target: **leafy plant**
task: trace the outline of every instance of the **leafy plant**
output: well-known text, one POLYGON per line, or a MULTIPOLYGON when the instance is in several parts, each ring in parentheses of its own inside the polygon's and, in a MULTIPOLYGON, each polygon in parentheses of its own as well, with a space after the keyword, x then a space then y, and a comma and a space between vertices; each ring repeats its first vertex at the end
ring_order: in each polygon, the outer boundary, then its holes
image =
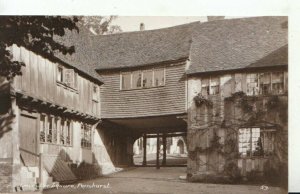
POLYGON ((197 107, 199 107, 203 105, 204 105, 208 107, 213 107, 213 105, 212 101, 206 98, 199 93, 199 94, 194 97, 194 101, 197 107))

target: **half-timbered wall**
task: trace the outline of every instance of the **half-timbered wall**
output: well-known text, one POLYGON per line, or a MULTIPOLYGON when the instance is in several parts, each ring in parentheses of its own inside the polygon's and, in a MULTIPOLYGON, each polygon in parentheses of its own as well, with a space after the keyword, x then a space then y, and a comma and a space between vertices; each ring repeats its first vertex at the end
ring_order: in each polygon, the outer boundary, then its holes
MULTIPOLYGON (((20 48, 14 45, 11 48, 15 60, 22 61, 27 65, 22 68, 22 76, 16 76, 14 82, 14 86, 17 91, 23 94, 48 102, 64 107, 100 118, 100 98, 93 106, 93 87, 95 83, 85 78, 81 73, 74 70, 76 75, 75 77, 76 86, 72 87, 67 86, 67 85, 57 81, 58 71, 58 66, 64 67, 60 64, 52 62, 22 47, 20 48)), ((68 66, 63 68, 69 68, 68 66)))
MULTIPOLYGON (((235 104, 227 102, 226 98, 237 92, 242 92, 248 95, 256 97, 255 107, 260 108, 265 106, 270 98, 275 95, 278 96, 279 100, 287 104, 288 76, 286 69, 275 70, 270 68, 269 70, 243 73, 222 74, 191 76, 188 79, 188 138, 187 140, 190 157, 188 161, 188 174, 191 175, 191 180, 198 180, 203 181, 207 175, 213 175, 225 173, 226 158, 216 152, 202 151, 211 147, 215 136, 220 138, 218 142, 226 146, 226 140, 233 137, 231 129, 233 128, 238 131, 246 125, 243 122, 244 114, 235 104), (249 83, 250 74, 255 74, 270 73, 270 82, 278 82, 278 78, 276 78, 276 72, 281 72, 283 76, 283 89, 280 94, 274 93, 279 87, 275 85, 271 86, 269 94, 261 94, 262 86, 255 85, 257 94, 250 93, 248 88, 254 86, 249 83), (194 99, 199 94, 204 98, 211 102, 213 106, 209 106, 205 104, 197 105, 194 99), (213 81, 217 78, 219 79, 219 90, 218 94, 211 94, 215 92, 213 81), (226 124, 235 123, 226 129, 226 124), (208 92, 207 86, 214 90, 208 92)), ((247 154, 247 157, 241 156, 236 157, 236 164, 239 169, 242 176, 245 176, 252 171, 256 172, 263 173, 265 164, 268 160, 268 156, 262 155, 247 154)), ((285 134, 287 134, 287 123, 281 122, 278 112, 274 111, 267 114, 265 118, 267 123, 280 123, 285 134)), ((273 140, 270 145, 274 147, 273 152, 284 162, 285 158, 284 151, 278 149, 278 144, 273 140)), ((272 126, 267 129, 264 125, 259 125, 252 126, 247 125, 249 128, 256 127, 263 132, 264 130, 275 131, 272 126)), ((235 142, 238 150, 241 146, 239 142, 235 142)), ((236 139, 241 137, 233 135, 236 139)), ((264 79, 261 82, 268 83, 264 79)), ((257 81, 260 83, 260 76, 257 81)), ((287 136, 282 138, 287 140, 287 136)))
MULTIPOLYGON (((120 118, 137 117, 154 116, 175 114, 186 113, 186 90, 185 67, 186 62, 180 63, 165 66, 159 65, 154 67, 157 68, 165 68, 165 85, 157 87, 143 88, 127 90, 122 90, 120 86, 121 82, 121 73, 131 72, 131 70, 124 70, 116 72, 100 73, 100 75, 104 83, 101 87, 100 91, 101 105, 101 118, 120 118)), ((137 70, 151 70, 152 68, 145 68, 137 70)))

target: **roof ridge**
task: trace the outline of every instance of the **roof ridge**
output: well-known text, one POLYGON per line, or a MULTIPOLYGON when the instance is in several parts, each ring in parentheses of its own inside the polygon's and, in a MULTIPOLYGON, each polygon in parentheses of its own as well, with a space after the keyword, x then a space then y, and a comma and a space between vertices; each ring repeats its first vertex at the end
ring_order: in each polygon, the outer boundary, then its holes
POLYGON ((105 37, 121 35, 126 34, 131 34, 146 33, 150 32, 166 30, 171 29, 183 27, 186 27, 202 23, 199 21, 201 20, 193 22, 178 25, 167 27, 155 29, 139 31, 138 30, 136 31, 129 31, 117 33, 111 34, 96 35, 92 35, 92 37, 105 37))

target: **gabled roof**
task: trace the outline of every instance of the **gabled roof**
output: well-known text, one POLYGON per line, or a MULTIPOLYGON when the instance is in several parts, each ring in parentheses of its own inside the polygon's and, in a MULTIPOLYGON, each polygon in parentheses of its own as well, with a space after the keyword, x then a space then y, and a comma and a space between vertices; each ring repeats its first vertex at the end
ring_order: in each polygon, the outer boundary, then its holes
POLYGON ((184 58, 188 59, 191 41, 192 28, 200 22, 193 23, 167 28, 155 30, 131 32, 108 35, 103 35, 95 36, 83 29, 77 34, 74 32, 64 37, 64 42, 67 42, 67 45, 75 45, 75 53, 71 55, 59 55, 58 57, 67 63, 72 65, 87 72, 93 76, 97 76, 95 70, 95 69, 100 70, 114 69, 127 68, 141 66, 163 62, 176 60, 184 58))
POLYGON ((190 54, 191 65, 187 72, 188 74, 209 72, 227 70, 233 70, 252 67, 287 65, 287 46, 288 42, 287 23, 287 17, 255 17, 251 18, 244 18, 213 21, 200 24, 197 28, 194 28, 193 39, 190 54), (281 56, 277 56, 279 51, 281 56))
POLYGON ((92 77, 99 80, 100 77, 95 70, 108 70, 137 67, 164 62, 170 62, 182 59, 186 59, 190 58, 190 66, 186 74, 201 73, 226 70, 236 70, 245 68, 269 66, 287 65, 287 46, 288 42, 287 31, 287 17, 281 17, 273 16, 271 17, 258 17, 220 20, 203 23, 197 22, 161 29, 121 33, 117 34, 96 36, 92 34, 85 29, 80 29, 79 35, 75 32, 69 33, 61 40, 67 45, 75 45, 75 53, 72 55, 65 55, 57 54, 58 58, 92 77))

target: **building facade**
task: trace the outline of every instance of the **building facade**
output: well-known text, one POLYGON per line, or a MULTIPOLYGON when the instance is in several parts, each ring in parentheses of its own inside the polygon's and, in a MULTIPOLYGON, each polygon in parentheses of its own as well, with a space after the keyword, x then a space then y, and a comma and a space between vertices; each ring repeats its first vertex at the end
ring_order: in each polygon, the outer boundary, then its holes
MULTIPOLYGON (((43 58, 28 50, 14 46, 10 49, 16 60, 22 61, 27 65, 22 70, 22 76, 18 76, 11 82, 1 79, 1 129, 0 149, 1 163, 1 184, 12 185, 3 190, 7 192, 14 191, 24 184, 44 185, 52 181, 69 182, 113 172, 116 166, 133 165, 134 142, 150 133, 165 138, 176 133, 187 133, 186 144, 188 156, 187 177, 189 181, 229 182, 251 180, 258 177, 273 176, 287 172, 287 126, 288 62, 287 17, 258 17, 214 21, 202 23, 197 22, 163 29, 98 36, 91 35, 84 31, 76 35, 71 33, 66 36, 67 43, 75 46, 76 50, 72 56, 57 55, 55 61, 43 58)), ((177 151, 170 147, 170 151, 184 153, 186 149, 177 143, 177 151)))

